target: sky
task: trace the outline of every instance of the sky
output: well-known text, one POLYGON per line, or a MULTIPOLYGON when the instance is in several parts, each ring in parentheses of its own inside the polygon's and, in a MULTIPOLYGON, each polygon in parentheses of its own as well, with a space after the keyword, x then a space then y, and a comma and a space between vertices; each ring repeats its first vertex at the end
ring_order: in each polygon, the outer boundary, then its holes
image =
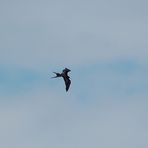
POLYGON ((12 0, 1 0, 0 5, 0 104, 0 147, 5 148, 45 148, 49 147, 56 148, 99 148, 97 147, 106 148, 148 148, 148 120, 147 116, 148 112, 148 67, 147 63, 148 47, 147 41, 148 37, 148 8, 147 10, 148 1, 144 0, 77 0, 73 1, 61 0, 12 0), (64 83, 62 79, 49 79, 54 76, 53 72, 60 72, 66 67, 71 69, 70 75, 72 83, 68 92, 65 91, 64 83))

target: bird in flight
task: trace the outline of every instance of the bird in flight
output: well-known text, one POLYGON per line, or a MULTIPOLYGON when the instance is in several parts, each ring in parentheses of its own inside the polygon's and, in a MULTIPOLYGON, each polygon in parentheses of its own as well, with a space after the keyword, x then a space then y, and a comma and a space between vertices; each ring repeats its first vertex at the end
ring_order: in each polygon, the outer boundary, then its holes
POLYGON ((66 89, 67 92, 69 88, 71 83, 70 77, 68 76, 68 72, 72 71, 71 70, 67 68, 63 69, 62 73, 52 72, 56 74, 57 75, 51 78, 54 78, 63 77, 65 83, 66 89))

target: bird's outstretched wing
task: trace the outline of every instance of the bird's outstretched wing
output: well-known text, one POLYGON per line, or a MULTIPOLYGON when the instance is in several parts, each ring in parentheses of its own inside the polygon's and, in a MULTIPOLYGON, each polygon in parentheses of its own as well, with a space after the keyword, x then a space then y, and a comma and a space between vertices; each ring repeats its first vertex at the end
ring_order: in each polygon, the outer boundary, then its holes
POLYGON ((70 87, 71 81, 69 78, 70 77, 63 77, 65 83, 66 89, 67 92, 69 88, 70 87))

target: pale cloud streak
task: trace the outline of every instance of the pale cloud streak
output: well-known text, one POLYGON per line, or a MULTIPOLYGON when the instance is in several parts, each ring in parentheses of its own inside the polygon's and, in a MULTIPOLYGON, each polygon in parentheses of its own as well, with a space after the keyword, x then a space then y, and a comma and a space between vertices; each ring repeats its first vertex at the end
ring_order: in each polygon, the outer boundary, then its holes
POLYGON ((137 96, 132 99, 132 101, 123 100, 122 103, 115 101, 119 98, 109 98, 107 103, 105 97, 103 102, 97 100, 90 104, 82 108, 78 102, 72 102, 75 100, 70 100, 70 97, 66 95, 56 95, 51 92, 41 91, 40 92, 33 95, 21 96, 15 98, 15 101, 11 101, 6 104, 1 102, 1 120, 0 127, 1 131, 0 136, 2 140, 0 146, 6 148, 11 146, 17 148, 21 147, 24 148, 27 146, 28 148, 51 147, 57 148, 59 146, 63 148, 73 147, 88 147, 92 146, 105 148, 109 146, 112 148, 134 147, 137 148, 142 145, 146 148, 148 144, 146 141, 147 137, 147 125, 148 121, 146 117, 147 115, 147 103, 148 103, 146 98, 139 98, 142 96, 137 96))
POLYGON ((9 3, 3 2, 1 6, 2 7, 1 11, 2 23, 0 39, 1 37, 1 46, 0 44, 1 52, 1 63, 11 63, 33 67, 53 65, 65 65, 68 60, 70 65, 77 65, 100 60, 105 60, 117 58, 125 58, 130 57, 143 62, 147 61, 147 35, 148 31, 147 27, 148 23, 146 17, 148 13, 146 8, 147 2, 145 1, 134 1, 111 1, 93 1, 77 2, 79 1, 61 3, 60 1, 54 2, 42 1, 44 2, 25 1, 24 3, 18 2, 9 3))
POLYGON ((147 6, 148 2, 144 0, 138 1, 128 0, 120 1, 115 0, 95 1, 82 0, 68 1, 30 0, 20 1, 16 0, 10 1, 0 1, 0 15, 1 19, 0 38, 0 114, 1 118, 0 125, 0 147, 5 148, 42 148, 50 147, 55 148, 88 148, 92 147, 111 148, 148 148, 147 136, 148 122, 147 117, 147 95, 148 81, 147 77, 148 71, 147 62, 148 46, 147 42, 148 26, 147 16, 148 12, 147 6), (64 84, 63 80, 58 79, 53 81, 50 79, 53 71, 60 71, 66 67, 70 68, 72 71, 70 75, 72 80, 72 84, 68 93, 65 92, 64 84))

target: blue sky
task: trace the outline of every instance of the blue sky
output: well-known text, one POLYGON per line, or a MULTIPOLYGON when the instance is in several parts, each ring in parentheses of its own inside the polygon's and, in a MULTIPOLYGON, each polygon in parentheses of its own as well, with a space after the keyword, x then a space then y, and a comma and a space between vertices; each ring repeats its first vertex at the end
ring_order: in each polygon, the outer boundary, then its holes
POLYGON ((81 0, 69 1, 65 0, 61 1, 33 0, 20 1, 16 0, 12 1, 8 0, 0 2, 0 69, 0 113, 1 117, 0 126, 0 147, 7 148, 45 148, 49 147, 56 148, 84 148, 99 148, 126 148, 147 148, 148 144, 147 140, 148 134, 148 121, 147 117, 148 109, 148 76, 147 56, 148 52, 147 36, 148 32, 148 22, 147 18, 148 12, 147 8, 148 2, 144 0, 125 0, 85 1, 81 0), (50 79, 53 75, 53 71, 59 72, 66 67, 71 69, 70 75, 72 82, 71 86, 68 92, 65 91, 64 83, 62 79, 50 79))

